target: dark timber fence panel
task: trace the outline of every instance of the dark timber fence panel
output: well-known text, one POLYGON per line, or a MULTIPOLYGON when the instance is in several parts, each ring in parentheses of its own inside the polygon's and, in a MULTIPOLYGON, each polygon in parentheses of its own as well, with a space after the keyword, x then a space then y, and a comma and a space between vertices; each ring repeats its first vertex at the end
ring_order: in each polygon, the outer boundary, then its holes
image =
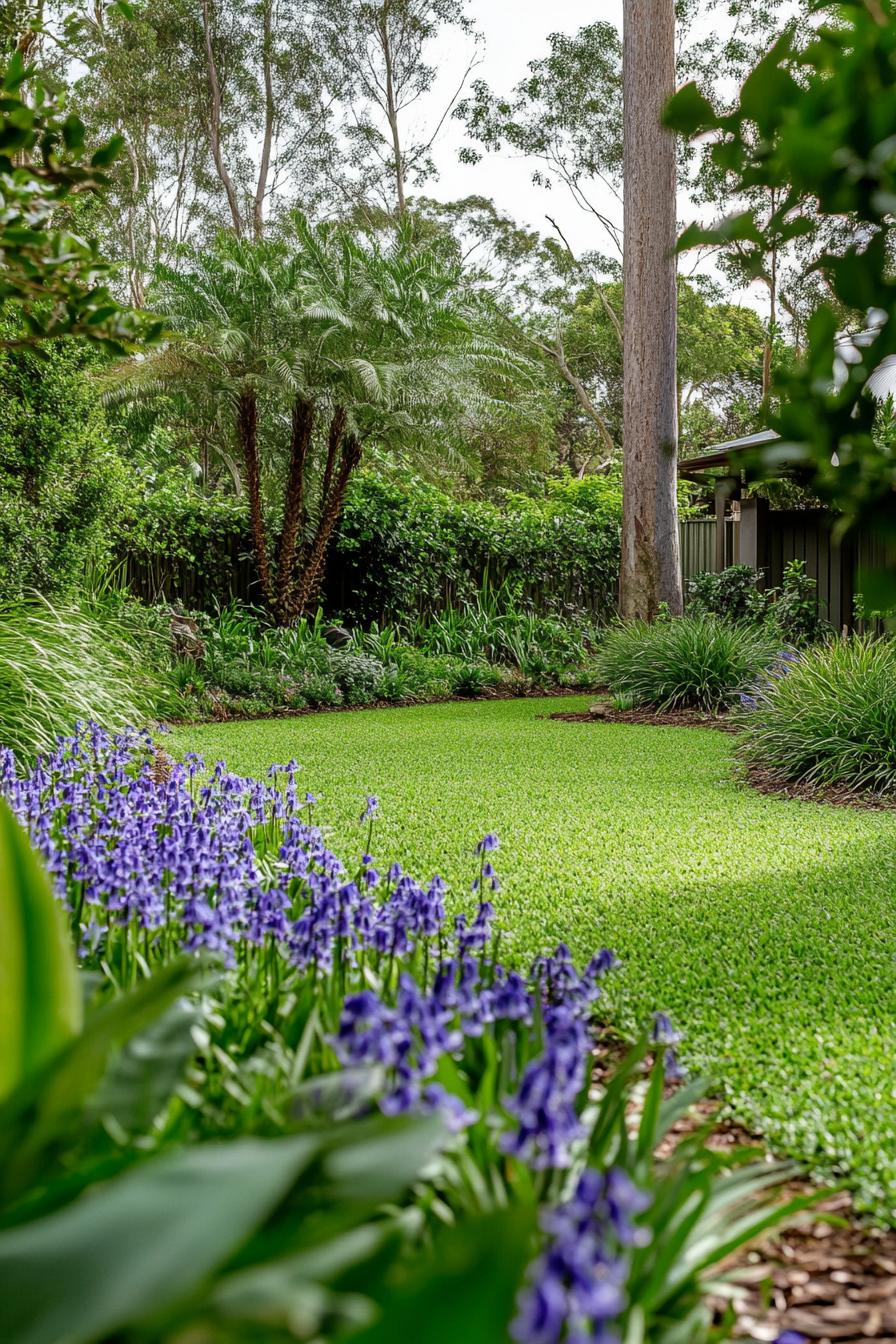
MULTIPOLYGON (((865 570, 887 568, 896 569, 896 545, 859 531, 838 543, 833 534, 837 516, 822 510, 783 510, 766 512, 761 524, 763 529, 764 585, 775 589, 781 586, 786 565, 794 559, 804 561, 808 575, 816 581, 820 614, 837 629, 854 624, 854 598, 859 589, 860 573, 865 570)), ((704 570, 715 571, 715 519, 686 519, 681 523, 683 577, 685 581, 704 570)), ((726 563, 740 561, 737 521, 726 519, 726 563)))

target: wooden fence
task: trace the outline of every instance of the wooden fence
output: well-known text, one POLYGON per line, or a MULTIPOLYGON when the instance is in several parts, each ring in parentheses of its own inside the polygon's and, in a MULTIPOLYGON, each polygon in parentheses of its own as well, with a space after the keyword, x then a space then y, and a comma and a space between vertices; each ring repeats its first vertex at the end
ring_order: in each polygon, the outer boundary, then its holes
MULTIPOLYGON (((210 611, 232 600, 262 604, 262 595, 250 538, 235 536, 214 542, 214 556, 200 568, 184 559, 122 553, 123 578, 133 594, 148 603, 162 602, 178 604, 187 608, 210 611)), ((388 622, 396 619, 397 612, 377 599, 376 578, 333 551, 328 558, 321 595, 322 606, 328 614, 348 619, 351 623, 388 622)), ((589 613, 596 622, 610 619, 616 606, 617 573, 609 570, 602 584, 589 583, 586 578, 573 574, 548 586, 534 578, 519 585, 521 599, 536 612, 554 614, 565 609, 589 613)), ((467 577, 466 594, 486 586, 496 593, 508 579, 517 587, 520 575, 487 559, 479 566, 472 564, 467 577)), ((437 591, 417 597, 414 607, 417 615, 426 618, 461 604, 461 597, 447 577, 437 591)))
POLYGON ((770 510, 762 499, 741 501, 739 517, 725 516, 724 565, 720 565, 717 543, 719 519, 685 519, 681 525, 682 570, 685 581, 701 571, 716 572, 727 564, 748 563, 762 572, 761 587, 780 588, 786 565, 795 558, 804 562, 807 574, 816 581, 819 613, 837 629, 854 627, 856 598, 861 592, 861 574, 870 570, 896 567, 896 546, 858 529, 839 542, 833 534, 837 516, 825 510, 770 510))

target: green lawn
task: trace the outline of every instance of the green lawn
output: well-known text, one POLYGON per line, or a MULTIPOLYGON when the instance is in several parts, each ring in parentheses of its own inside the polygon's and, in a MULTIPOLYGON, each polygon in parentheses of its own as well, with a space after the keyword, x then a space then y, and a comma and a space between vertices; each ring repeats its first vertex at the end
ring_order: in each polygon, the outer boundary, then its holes
POLYGON ((367 791, 379 795, 382 809, 374 846, 378 861, 397 859, 421 876, 437 870, 450 880, 455 901, 467 901, 475 841, 488 829, 499 833, 500 921, 510 933, 504 955, 520 961, 561 938, 582 956, 607 943, 625 962, 613 992, 617 1018, 630 1028, 657 1007, 670 1011, 686 1034, 685 1058, 720 1082, 737 1116, 757 1126, 777 1148, 807 1158, 823 1170, 848 1171, 864 1203, 896 1214, 896 816, 772 799, 737 785, 732 774, 732 738, 710 730, 553 722, 542 717, 554 709, 585 707, 585 699, 452 704, 179 729, 172 749, 194 749, 243 773, 263 775, 269 764, 295 757, 304 765, 303 784, 321 797, 317 816, 341 854, 355 855, 362 845, 357 819, 367 791))

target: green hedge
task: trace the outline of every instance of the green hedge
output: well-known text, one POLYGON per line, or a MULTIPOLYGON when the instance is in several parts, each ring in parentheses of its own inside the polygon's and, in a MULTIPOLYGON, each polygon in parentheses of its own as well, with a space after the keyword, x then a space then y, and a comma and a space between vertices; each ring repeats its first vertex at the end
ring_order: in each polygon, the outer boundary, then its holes
POLYGON ((128 584, 134 594, 149 603, 160 599, 183 604, 190 608, 210 610, 234 600, 253 601, 258 598, 248 516, 244 503, 229 495, 204 493, 189 480, 174 474, 162 478, 132 509, 119 544, 119 553, 126 563, 128 584))
MULTIPOLYGON (((499 503, 457 500, 418 480, 396 481, 363 471, 351 484, 341 525, 332 547, 325 581, 324 604, 328 612, 354 625, 403 620, 436 612, 471 598, 486 583, 543 611, 584 610, 603 620, 614 612, 618 579, 621 485, 617 479, 594 477, 581 481, 567 476, 547 482, 541 499, 510 493, 499 503)), ((247 516, 241 503, 229 497, 204 495, 180 481, 169 481, 148 495, 134 514, 122 543, 133 591, 149 600, 159 596, 209 610, 234 598, 257 601, 247 516)))
POLYGON ((619 561, 620 485, 615 481, 595 477, 582 482, 568 478, 548 482, 544 499, 509 494, 502 503, 460 502, 418 481, 404 483, 389 481, 370 473, 360 475, 353 484, 329 563, 326 586, 327 606, 352 623, 399 621, 437 611, 471 598, 487 582, 493 589, 504 586, 514 600, 529 599, 538 610, 587 609, 600 619, 608 618, 615 608, 619 561))
MULTIPOLYGON (((90 563, 103 563, 119 523, 127 490, 126 470, 118 455, 100 403, 98 388, 90 376, 98 364, 97 356, 76 342, 58 342, 38 354, 24 349, 0 352, 0 601, 16 601, 32 589, 48 596, 67 596, 77 590, 90 563)), ((0 313, 0 335, 7 329, 0 313)))

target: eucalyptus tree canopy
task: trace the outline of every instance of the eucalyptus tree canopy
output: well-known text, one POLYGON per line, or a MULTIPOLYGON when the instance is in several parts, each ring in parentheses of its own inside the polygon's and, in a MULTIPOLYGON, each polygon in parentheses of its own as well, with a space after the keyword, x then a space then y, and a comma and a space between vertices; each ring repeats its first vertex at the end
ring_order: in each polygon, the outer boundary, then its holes
POLYGON ((409 184, 420 188, 436 174, 433 152, 434 143, 456 103, 478 56, 478 43, 467 0, 318 0, 317 40, 326 58, 326 80, 343 108, 342 139, 348 147, 347 161, 350 177, 345 187, 355 199, 374 201, 400 216, 405 214, 409 184), (429 122, 409 124, 421 98, 433 92, 439 70, 432 62, 434 40, 451 28, 469 38, 466 68, 429 122))

